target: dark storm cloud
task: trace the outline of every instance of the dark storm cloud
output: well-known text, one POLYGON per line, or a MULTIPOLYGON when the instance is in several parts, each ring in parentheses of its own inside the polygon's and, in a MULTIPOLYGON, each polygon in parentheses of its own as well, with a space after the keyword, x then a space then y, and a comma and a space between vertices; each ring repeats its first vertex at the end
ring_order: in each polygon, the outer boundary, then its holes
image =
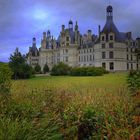
MULTIPOLYGON (((84 34, 88 29, 92 29, 95 34, 97 34, 99 23, 103 27, 105 23, 106 13, 106 8, 109 0, 74 0, 42 0, 0 0, 0 61, 8 60, 9 54, 18 46, 23 53, 27 52, 29 46, 31 46, 32 41, 32 37, 37 37, 38 48, 40 45, 40 41, 42 36, 42 32, 50 29, 52 33, 57 38, 62 24, 68 25, 70 18, 74 21, 78 20, 80 31, 84 34)), ((120 30, 125 32, 132 31, 134 36, 135 37, 140 35, 140 26, 139 28, 140 23, 139 14, 140 16, 139 4, 140 4, 139 0, 125 0, 121 1, 115 0, 111 0, 111 4, 114 8, 114 20, 117 26, 120 30)))

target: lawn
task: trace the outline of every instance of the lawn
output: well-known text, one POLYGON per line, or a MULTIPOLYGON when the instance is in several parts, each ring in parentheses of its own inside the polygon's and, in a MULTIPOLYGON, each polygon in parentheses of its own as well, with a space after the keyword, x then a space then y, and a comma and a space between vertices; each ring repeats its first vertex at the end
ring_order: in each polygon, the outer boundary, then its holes
MULTIPOLYGON (((23 80, 13 81, 11 93, 12 102, 10 101, 9 105, 5 111, 8 112, 8 116, 6 118, 2 118, 0 122, 0 134, 8 134, 6 139, 10 139, 9 136, 14 139, 43 140, 85 140, 83 139, 92 140, 98 140, 102 139, 111 140, 126 140, 133 136, 137 137, 140 131, 139 126, 133 122, 133 112, 135 104, 133 99, 130 95, 128 91, 126 81, 127 77, 126 73, 113 73, 102 76, 92 77, 79 77, 61 76, 55 77, 51 76, 45 77, 37 77, 27 80, 23 80), (7 129, 4 129, 4 126, 7 126, 7 129)), ((0 135, 0 139, 4 138, 0 135)))

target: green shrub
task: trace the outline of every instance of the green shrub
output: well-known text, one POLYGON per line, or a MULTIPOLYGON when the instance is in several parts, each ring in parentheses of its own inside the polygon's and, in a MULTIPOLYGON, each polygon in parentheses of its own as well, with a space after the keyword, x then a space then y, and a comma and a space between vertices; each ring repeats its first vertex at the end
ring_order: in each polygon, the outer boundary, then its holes
POLYGON ((76 68, 72 68, 70 75, 73 76, 100 76, 107 73, 103 68, 99 67, 74 67, 76 68))
POLYGON ((41 68, 39 64, 37 64, 34 69, 35 71, 35 73, 40 74, 41 72, 41 68))
POLYGON ((44 74, 47 72, 49 72, 49 68, 47 64, 48 63, 46 63, 43 69, 44 74))
POLYGON ((11 82, 12 73, 9 67, 7 66, 9 65, 4 64, 0 64, 0 93, 6 94, 10 92, 11 82))
POLYGON ((140 71, 136 71, 132 70, 131 72, 130 70, 127 80, 128 86, 130 90, 130 92, 134 94, 138 92, 140 89, 140 71))
POLYGON ((51 75, 57 76, 62 75, 69 75, 71 70, 71 66, 70 68, 68 65, 61 62, 56 65, 54 65, 51 71, 51 75))

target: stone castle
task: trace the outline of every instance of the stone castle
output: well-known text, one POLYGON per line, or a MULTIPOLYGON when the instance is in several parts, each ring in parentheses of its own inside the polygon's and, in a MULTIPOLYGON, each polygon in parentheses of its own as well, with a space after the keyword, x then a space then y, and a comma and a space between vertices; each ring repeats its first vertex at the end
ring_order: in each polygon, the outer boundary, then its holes
POLYGON ((101 29, 99 25, 99 32, 98 36, 93 34, 91 30, 87 30, 87 34, 82 35, 79 30, 77 21, 74 27, 73 23, 71 19, 68 24, 68 28, 65 28, 65 25, 62 25, 62 28, 59 36, 57 40, 52 36, 50 31, 44 32, 43 33, 43 37, 41 41, 41 46, 38 51, 36 44, 36 38, 33 38, 33 42, 32 47, 29 48, 29 52, 27 56, 28 63, 33 67, 38 64, 40 65, 42 70, 46 62, 50 69, 52 68, 54 64, 61 62, 68 64, 69 66, 76 67, 76 66, 81 67, 91 66, 100 67, 104 67, 106 70, 111 71, 125 71, 133 69, 136 69, 140 67, 140 62, 135 52, 138 47, 140 47, 140 38, 138 38, 134 40, 132 37, 131 32, 120 32, 115 25, 113 21, 113 7, 109 5, 106 10, 106 22, 102 30, 101 29))

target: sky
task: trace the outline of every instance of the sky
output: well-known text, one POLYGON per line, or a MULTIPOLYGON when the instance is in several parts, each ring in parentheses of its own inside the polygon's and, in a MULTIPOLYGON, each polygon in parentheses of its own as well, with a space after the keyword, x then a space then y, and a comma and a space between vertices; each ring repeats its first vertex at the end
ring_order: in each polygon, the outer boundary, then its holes
POLYGON ((71 18, 74 24, 78 20, 79 29, 82 34, 86 33, 88 29, 91 29, 93 34, 98 34, 98 25, 101 25, 101 30, 105 24, 106 18, 106 8, 110 3, 113 7, 114 21, 119 30, 123 32, 127 32, 131 31, 134 39, 140 35, 140 0, 81 0, 0 0, 0 61, 5 62, 9 62, 10 53, 11 55, 18 46, 20 52, 24 53, 28 53, 29 46, 32 46, 32 38, 36 36, 37 42, 37 47, 39 48, 41 43, 42 33, 45 31, 50 30, 52 35, 57 39, 61 29, 61 25, 63 24, 68 28, 68 23, 71 18))

